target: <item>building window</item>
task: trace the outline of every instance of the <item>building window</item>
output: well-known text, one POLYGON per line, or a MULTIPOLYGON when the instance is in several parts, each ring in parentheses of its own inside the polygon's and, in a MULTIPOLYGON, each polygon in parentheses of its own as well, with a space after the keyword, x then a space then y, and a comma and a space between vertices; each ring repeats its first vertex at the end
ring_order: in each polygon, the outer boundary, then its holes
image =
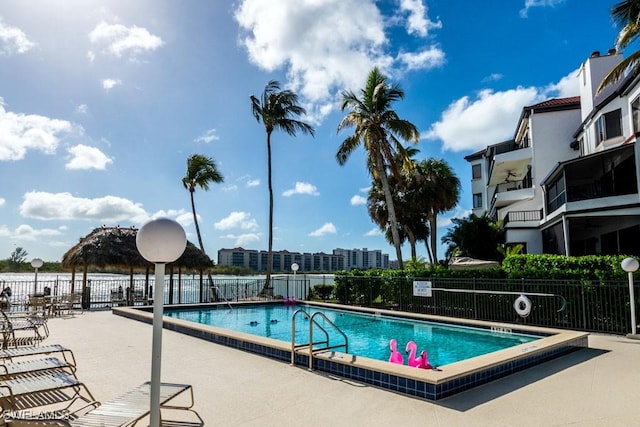
POLYGON ((636 133, 640 132, 640 97, 638 97, 632 102, 631 106, 632 112, 633 128, 633 132, 636 133))
POLYGON ((547 211, 551 213, 566 203, 566 199, 565 184, 564 176, 561 176, 547 186, 547 211))
POLYGON ((481 170, 481 166, 480 164, 476 164, 472 166, 472 179, 480 179, 482 176, 481 170))
POLYGON ((474 209, 483 207, 482 206, 482 193, 474 193, 473 196, 473 207, 474 209))
POLYGON ((619 109, 603 114, 599 117, 596 123, 596 135, 598 144, 609 139, 617 137, 622 135, 621 110, 619 109))

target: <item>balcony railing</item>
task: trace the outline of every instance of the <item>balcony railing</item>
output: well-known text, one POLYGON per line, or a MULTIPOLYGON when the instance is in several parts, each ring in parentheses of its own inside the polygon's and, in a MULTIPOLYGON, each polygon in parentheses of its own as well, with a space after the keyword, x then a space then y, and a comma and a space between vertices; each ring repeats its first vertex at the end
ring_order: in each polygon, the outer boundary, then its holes
POLYGON ((542 219, 542 209, 539 210, 515 211, 508 212, 504 219, 504 223, 505 225, 510 222, 514 222, 539 221, 542 219))

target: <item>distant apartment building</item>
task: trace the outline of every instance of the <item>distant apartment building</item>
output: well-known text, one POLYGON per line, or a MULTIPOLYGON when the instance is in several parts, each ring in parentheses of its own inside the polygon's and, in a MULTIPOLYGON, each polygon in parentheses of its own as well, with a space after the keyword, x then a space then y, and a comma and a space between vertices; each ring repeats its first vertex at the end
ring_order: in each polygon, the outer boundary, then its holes
MULTIPOLYGON (((384 254, 379 250, 369 251, 365 248, 352 250, 334 249, 332 254, 321 253, 297 253, 286 251, 273 251, 273 272, 291 272, 291 264, 296 263, 299 267, 299 272, 329 272, 345 270, 356 268, 366 269, 375 268, 388 268, 389 262, 388 254, 384 254)), ((266 271, 268 251, 263 251, 240 248, 218 250, 218 265, 245 267, 257 272, 262 272, 266 271)))
POLYGON ((381 250, 368 250, 367 248, 359 249, 343 249, 340 248, 332 250, 334 255, 342 255, 345 259, 345 270, 358 269, 389 269, 389 255, 381 253, 381 250))
POLYGON ((632 74, 596 93, 601 80, 607 72, 622 60, 622 56, 613 50, 604 56, 595 51, 582 65, 579 72, 580 97, 552 99, 523 108, 512 139, 495 144, 465 157, 472 167, 473 212, 479 216, 486 212, 494 219, 504 221, 507 245, 522 243, 527 253, 546 253, 572 255, 603 254, 621 254, 640 255, 640 212, 639 175, 640 153, 635 144, 640 131, 640 75, 632 74))

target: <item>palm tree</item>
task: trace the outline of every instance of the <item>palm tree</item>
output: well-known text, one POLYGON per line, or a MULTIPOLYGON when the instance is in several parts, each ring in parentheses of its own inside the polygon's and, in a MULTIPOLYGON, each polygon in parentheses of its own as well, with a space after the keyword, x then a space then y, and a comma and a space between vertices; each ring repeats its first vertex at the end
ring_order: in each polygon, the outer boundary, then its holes
POLYGON ((194 220, 199 245, 202 252, 206 254, 202 240, 196 213, 194 198, 194 194, 197 186, 206 191, 208 191, 210 183, 220 183, 224 181, 223 175, 219 172, 213 159, 199 154, 194 154, 187 159, 187 174, 181 179, 185 189, 189 189, 194 220))
POLYGON ((426 209, 430 232, 430 252, 433 257, 433 262, 437 263, 437 215, 453 208, 458 203, 461 186, 460 181, 446 161, 431 158, 416 164, 416 168, 420 176, 422 176, 425 182, 425 190, 422 195, 423 205, 426 209))
POLYGON ((298 104, 298 95, 289 90, 280 90, 280 83, 273 80, 267 83, 262 94, 261 98, 251 95, 252 112, 257 121, 263 123, 267 136, 268 181, 269 201, 269 229, 266 277, 263 293, 270 288, 270 277, 272 270, 273 254, 272 250, 273 236, 273 199, 272 176, 271 145, 271 134, 276 129, 282 130, 294 137, 298 131, 314 136, 315 132, 314 128, 305 122, 294 119, 293 117, 305 115, 307 111, 298 104))
POLYGON ((390 85, 387 81, 387 77, 380 72, 377 67, 369 73, 365 88, 360 91, 360 98, 354 93, 348 90, 342 93, 342 111, 349 110, 338 126, 338 132, 347 127, 355 127, 355 132, 341 143, 336 156, 338 163, 343 166, 354 150, 362 143, 367 155, 367 166, 375 181, 379 182, 383 190, 387 207, 390 226, 399 266, 403 268, 400 237, 398 230, 398 223, 388 180, 387 169, 395 176, 399 176, 399 168, 394 159, 399 155, 403 160, 403 166, 410 166, 410 160, 406 153, 405 149, 398 139, 418 143, 419 133, 415 125, 406 120, 400 119, 397 113, 391 107, 394 102, 404 98, 404 91, 397 85, 390 85))
MULTIPOLYGON (((611 14, 612 18, 617 25, 622 27, 618 34, 615 45, 617 51, 621 51, 640 36, 640 0, 624 0, 614 5, 611 10, 611 14)), ((633 74, 640 72, 640 51, 636 51, 623 60, 604 77, 598 88, 598 93, 608 85, 617 81, 624 76, 627 69, 633 74)))

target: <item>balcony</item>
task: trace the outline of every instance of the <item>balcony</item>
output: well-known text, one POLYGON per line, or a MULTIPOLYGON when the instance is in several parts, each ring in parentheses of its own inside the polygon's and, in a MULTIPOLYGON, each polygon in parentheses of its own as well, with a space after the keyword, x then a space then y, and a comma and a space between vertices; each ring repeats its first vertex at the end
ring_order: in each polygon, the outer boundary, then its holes
POLYGON ((519 211, 514 211, 508 212, 504 219, 504 226, 510 222, 539 222, 542 218, 542 211, 540 208, 539 210, 519 211))
POLYGON ((490 148, 489 156, 491 160, 488 184, 492 186, 509 181, 515 181, 523 179, 530 167, 532 159, 532 148, 526 144, 520 145, 510 141, 508 142, 499 144, 490 148))
POLYGON ((491 200, 490 211, 507 206, 516 202, 534 198, 534 192, 532 178, 530 168, 522 179, 516 181, 504 182, 496 185, 491 200))
POLYGON ((602 200, 594 202, 599 199, 638 194, 638 178, 636 174, 636 167, 634 149, 634 145, 628 145, 570 161, 561 164, 554 174, 555 178, 546 183, 547 191, 547 211, 552 212, 564 204, 577 202, 592 201, 593 207, 600 206, 610 206, 611 200, 602 200))

